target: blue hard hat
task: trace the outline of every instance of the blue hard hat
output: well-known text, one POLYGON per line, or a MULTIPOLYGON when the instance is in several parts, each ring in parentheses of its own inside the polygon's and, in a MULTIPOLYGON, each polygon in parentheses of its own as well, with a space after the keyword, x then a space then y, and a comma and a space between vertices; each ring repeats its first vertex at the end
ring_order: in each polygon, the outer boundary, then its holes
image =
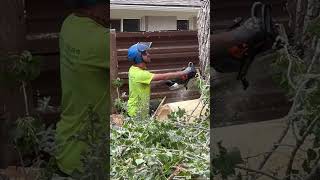
POLYGON ((148 49, 150 48, 152 43, 150 42, 140 42, 135 44, 130 47, 129 46, 128 53, 128 59, 129 61, 133 61, 136 64, 141 63, 143 61, 142 54, 144 52, 148 49))

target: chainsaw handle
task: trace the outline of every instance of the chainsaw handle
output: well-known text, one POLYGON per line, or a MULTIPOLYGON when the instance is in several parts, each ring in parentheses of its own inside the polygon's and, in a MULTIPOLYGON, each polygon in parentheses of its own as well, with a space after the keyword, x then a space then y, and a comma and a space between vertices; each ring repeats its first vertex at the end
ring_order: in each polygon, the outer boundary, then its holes
POLYGON ((271 5, 269 4, 265 4, 267 5, 263 5, 262 12, 262 23, 264 27, 264 31, 268 33, 271 33, 272 18, 271 17, 271 5))
POLYGON ((271 33, 271 26, 272 22, 271 13, 271 5, 269 4, 264 4, 260 2, 256 2, 252 5, 251 12, 251 17, 254 18, 260 18, 262 22, 262 26, 264 31, 268 33, 271 33), (261 12, 260 17, 258 13, 258 12, 260 11, 261 12))
POLYGON ((258 13, 257 8, 260 7, 260 12, 262 12, 261 9, 262 11, 263 4, 260 2, 256 2, 252 5, 251 12, 251 17, 254 18, 259 18, 258 15, 258 13))

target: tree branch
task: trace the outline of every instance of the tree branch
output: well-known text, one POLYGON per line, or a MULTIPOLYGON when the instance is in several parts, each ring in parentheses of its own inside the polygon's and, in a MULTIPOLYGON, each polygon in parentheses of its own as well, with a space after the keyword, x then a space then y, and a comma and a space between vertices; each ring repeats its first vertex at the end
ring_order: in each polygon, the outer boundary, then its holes
POLYGON ((320 174, 320 163, 315 167, 314 167, 310 174, 304 179, 306 180, 319 180, 320 174))
POLYGON ((24 99, 25 106, 26 116, 29 116, 29 107, 27 94, 26 89, 26 85, 25 81, 20 82, 22 83, 22 87, 23 91, 24 99))
MULTIPOLYGON (((281 144, 283 140, 286 136, 290 128, 290 126, 292 119, 292 115, 295 111, 297 103, 298 98, 300 95, 304 86, 311 76, 312 78, 320 76, 320 75, 316 75, 312 76, 309 75, 309 78, 305 80, 300 83, 296 93, 293 101, 293 105, 292 105, 287 117, 288 117, 288 121, 286 125, 286 127, 282 133, 280 137, 276 143, 277 144, 281 144)), ((274 152, 275 151, 276 151, 279 146, 280 145, 274 145, 269 153, 268 153, 260 164, 258 169, 261 170, 264 166, 268 160, 274 152)))
POLYGON ((260 164, 258 169, 261 170, 264 166, 271 156, 277 149, 279 146, 279 144, 281 144, 283 140, 286 136, 289 130, 290 125, 289 121, 290 122, 289 120, 288 123, 287 122, 286 127, 280 136, 278 140, 274 145, 270 151, 269 152, 268 151, 266 155, 260 164))
POLYGON ((236 165, 235 168, 251 172, 255 172, 255 173, 263 175, 268 177, 274 180, 281 180, 281 179, 267 173, 260 170, 257 170, 253 169, 240 166, 236 165))
POLYGON ((285 179, 290 180, 291 177, 290 176, 292 169, 293 163, 296 155, 299 149, 306 139, 310 134, 313 129, 317 123, 319 119, 319 116, 317 116, 309 125, 306 131, 302 137, 301 140, 298 140, 296 146, 292 152, 290 158, 287 168, 286 173, 287 178, 285 179))
POLYGON ((292 65, 292 61, 293 61, 290 56, 287 45, 284 46, 284 47, 287 58, 289 62, 289 64, 287 72, 287 76, 288 82, 291 87, 291 88, 296 89, 296 86, 293 82, 290 75, 291 73, 292 65))

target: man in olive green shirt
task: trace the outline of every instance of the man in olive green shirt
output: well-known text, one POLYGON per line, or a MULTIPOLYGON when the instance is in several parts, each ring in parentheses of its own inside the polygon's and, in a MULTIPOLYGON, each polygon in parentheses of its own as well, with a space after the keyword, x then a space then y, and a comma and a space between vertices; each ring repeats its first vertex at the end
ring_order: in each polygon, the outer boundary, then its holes
POLYGON ((128 50, 128 60, 134 63, 130 68, 128 73, 129 83, 129 90, 128 111, 128 115, 131 117, 145 118, 148 117, 149 113, 150 89, 150 85, 152 81, 169 80, 179 78, 184 79, 194 77, 196 71, 195 71, 194 67, 188 67, 183 71, 173 72, 160 74, 156 74, 152 73, 147 70, 147 64, 151 62, 151 57, 148 51, 151 45, 150 41, 149 43, 138 43, 131 46, 128 50))
POLYGON ((104 1, 84 0, 74 1, 72 3, 78 3, 75 11, 65 19, 61 29, 59 42, 60 48, 60 64, 62 92, 61 113, 61 118, 57 125, 56 140, 57 148, 56 157, 58 165, 61 171, 69 175, 75 170, 82 171, 81 154, 86 151, 87 145, 83 142, 71 138, 85 128, 88 124, 87 110, 89 105, 93 105, 93 109, 99 116, 101 125, 108 129, 109 93, 109 28, 108 30, 109 8, 104 1))

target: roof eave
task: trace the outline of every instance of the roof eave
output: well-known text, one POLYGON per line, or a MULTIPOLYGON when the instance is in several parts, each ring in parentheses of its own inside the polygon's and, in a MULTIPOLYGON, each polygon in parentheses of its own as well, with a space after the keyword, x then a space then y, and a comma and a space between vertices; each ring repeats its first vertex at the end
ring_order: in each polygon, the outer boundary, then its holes
POLYGON ((146 10, 163 11, 167 12, 170 11, 188 12, 198 12, 200 9, 200 7, 192 6, 166 6, 148 5, 132 5, 114 4, 110 4, 110 9, 113 10, 146 10))

